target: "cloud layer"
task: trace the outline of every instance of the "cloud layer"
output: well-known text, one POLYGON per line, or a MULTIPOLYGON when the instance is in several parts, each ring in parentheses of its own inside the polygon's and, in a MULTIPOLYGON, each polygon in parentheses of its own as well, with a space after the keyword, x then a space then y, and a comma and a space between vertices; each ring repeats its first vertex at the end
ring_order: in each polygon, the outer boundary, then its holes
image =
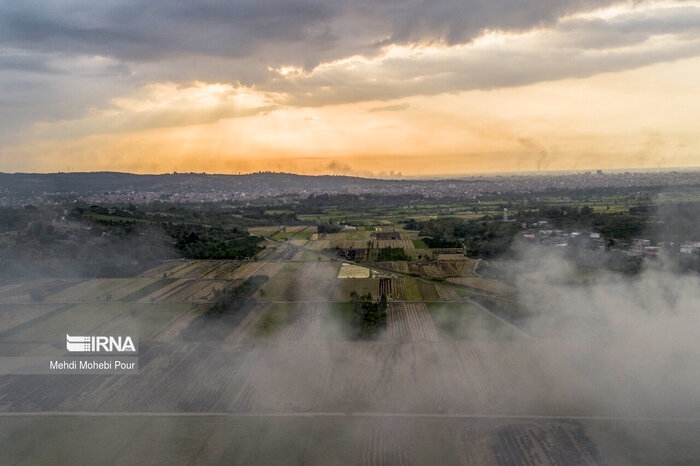
MULTIPOLYGON (((524 2, 518 0, 472 1, 271 1, 139 2, 132 0, 102 2, 52 1, 0 2, 0 151, 0 169, 12 169, 7 159, 29 143, 199 125, 281 111, 285 109, 323 108, 349 104, 364 105, 362 113, 385 117, 373 127, 394 125, 393 115, 412 109, 409 100, 417 97, 521 87, 545 82, 587 78, 700 56, 700 2, 687 1, 614 2, 609 0, 524 2)), ((360 146, 342 152, 364 155, 360 146)))

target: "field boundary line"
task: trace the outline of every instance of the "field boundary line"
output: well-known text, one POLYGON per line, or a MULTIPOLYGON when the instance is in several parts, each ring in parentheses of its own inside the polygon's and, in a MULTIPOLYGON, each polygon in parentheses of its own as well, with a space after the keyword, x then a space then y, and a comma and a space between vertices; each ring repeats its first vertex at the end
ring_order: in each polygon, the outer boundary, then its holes
POLYGON ((38 412, 0 412, 0 417, 236 417, 240 418, 261 417, 300 417, 304 418, 323 417, 335 417, 348 418, 352 417, 381 418, 472 419, 494 419, 515 420, 519 419, 540 420, 581 420, 659 422, 700 422, 700 417, 668 417, 596 415, 499 414, 451 413, 453 414, 435 413, 370 412, 216 412, 102 412, 80 411, 42 411, 38 412))

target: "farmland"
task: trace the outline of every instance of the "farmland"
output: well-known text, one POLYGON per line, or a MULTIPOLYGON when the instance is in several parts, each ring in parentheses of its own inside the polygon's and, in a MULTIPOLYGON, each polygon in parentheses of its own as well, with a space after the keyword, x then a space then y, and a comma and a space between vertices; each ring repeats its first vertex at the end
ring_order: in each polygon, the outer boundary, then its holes
MULTIPOLYGON (((168 260, 134 276, 115 278, 56 278, 21 281, 0 285, 0 356, 63 355, 64 334, 136 335, 139 339, 139 375, 0 375, 0 457, 3 463, 44 461, 55 442, 75 443, 72 438, 86 439, 87 444, 61 450, 62 460, 94 460, 101 454, 112 462, 130 462, 137 457, 153 463, 164 457, 173 462, 290 463, 342 464, 350 454, 364 464, 450 463, 461 464, 616 464, 630 448, 646 448, 650 455, 659 455, 637 438, 682 429, 700 434, 700 423, 672 424, 650 423, 635 436, 626 436, 618 421, 632 416, 625 406, 614 402, 622 395, 617 386, 589 384, 586 370, 571 373, 567 384, 583 387, 580 392, 542 389, 557 383, 541 362, 555 354, 557 368, 566 372, 569 360, 577 360, 577 350, 558 334, 532 334, 522 322, 516 288, 495 278, 479 276, 480 263, 456 250, 428 248, 416 233, 388 226, 320 234, 304 224, 251 228, 268 246, 253 260, 168 260), (367 295, 374 301, 384 294, 388 301, 385 327, 372 339, 357 337, 354 298, 367 295), (51 429, 65 432, 44 445, 8 441, 27 428, 38 435, 51 429), (215 311, 223 293, 253 284, 232 308, 215 311), (402 248, 409 260, 375 261, 382 248, 402 248), (592 416, 586 405, 592 399, 608 400, 604 418, 592 416), (101 450, 91 445, 116 435, 120 437, 101 450), (350 260, 342 251, 355 251, 350 260)), ((686 416, 686 412, 651 406, 649 417, 686 416)), ((691 457, 697 451, 685 448, 676 453, 680 461, 691 457)))

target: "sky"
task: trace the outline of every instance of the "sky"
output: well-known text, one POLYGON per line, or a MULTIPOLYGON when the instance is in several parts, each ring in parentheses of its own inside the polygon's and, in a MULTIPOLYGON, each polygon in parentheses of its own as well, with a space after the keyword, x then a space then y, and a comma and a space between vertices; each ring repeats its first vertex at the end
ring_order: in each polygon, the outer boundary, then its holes
POLYGON ((103 171, 244 173, 262 171, 392 177, 479 173, 700 166, 700 1, 510 0, 385 0, 258 0, 148 1, 0 0, 0 172, 103 171))

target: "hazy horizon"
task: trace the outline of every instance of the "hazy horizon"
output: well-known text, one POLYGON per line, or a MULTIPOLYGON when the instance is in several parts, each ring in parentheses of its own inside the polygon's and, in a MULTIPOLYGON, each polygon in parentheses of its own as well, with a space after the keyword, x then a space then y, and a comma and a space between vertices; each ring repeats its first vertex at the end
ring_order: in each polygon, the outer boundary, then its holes
POLYGON ((328 173, 311 173, 263 170, 236 173, 184 171, 159 172, 116 171, 112 170, 76 171, 24 171, 8 172, 0 171, 0 173, 12 175, 40 175, 110 173, 131 175, 158 176, 163 175, 186 174, 217 176, 241 176, 259 174, 272 174, 306 176, 326 176, 353 177, 369 179, 392 180, 442 180, 487 177, 512 176, 544 176, 580 174, 600 171, 604 174, 639 173, 680 172, 692 172, 700 170, 700 166, 687 166, 685 167, 652 167, 644 168, 638 167, 602 169, 558 170, 520 171, 453 173, 454 174, 441 173, 419 176, 407 176, 399 174, 392 176, 385 174, 370 174, 366 176, 348 174, 328 173))

